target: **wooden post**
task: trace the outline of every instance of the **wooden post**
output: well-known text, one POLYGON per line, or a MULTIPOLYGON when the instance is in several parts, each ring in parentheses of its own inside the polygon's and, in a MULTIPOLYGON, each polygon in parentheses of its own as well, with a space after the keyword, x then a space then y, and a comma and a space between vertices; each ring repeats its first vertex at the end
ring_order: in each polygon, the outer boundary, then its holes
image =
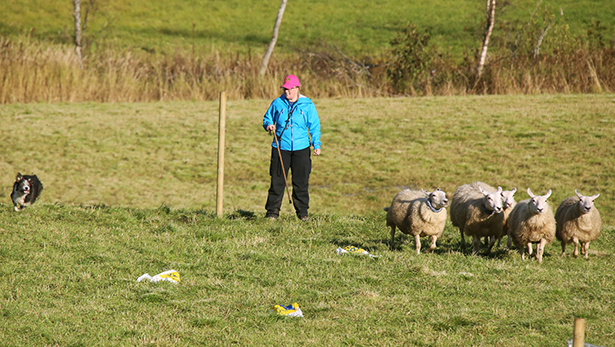
POLYGON ((216 209, 217 217, 223 217, 223 196, 224 168, 224 163, 225 141, 225 129, 226 107, 226 93, 221 91, 220 95, 219 116, 219 128, 218 149, 217 182, 217 190, 216 209))
POLYGON ((582 318, 575 318, 574 324, 573 343, 573 347, 584 347, 584 340, 585 324, 585 320, 582 318))

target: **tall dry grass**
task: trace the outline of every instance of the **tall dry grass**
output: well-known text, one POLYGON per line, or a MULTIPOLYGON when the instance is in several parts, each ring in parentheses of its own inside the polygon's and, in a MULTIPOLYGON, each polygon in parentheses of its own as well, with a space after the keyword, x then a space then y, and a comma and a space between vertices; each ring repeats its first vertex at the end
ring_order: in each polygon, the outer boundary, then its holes
POLYGON ((488 65, 485 70, 485 74, 476 84, 475 92, 486 94, 528 94, 551 93, 582 93, 611 92, 615 91, 615 53, 612 49, 599 52, 589 52, 585 50, 576 50, 565 55, 559 56, 543 56, 536 60, 528 56, 517 59, 512 66, 503 61, 499 61, 488 65))
MULTIPOLYGON (((184 48, 169 54, 143 51, 139 49, 123 49, 103 48, 91 51, 86 55, 82 70, 71 46, 36 41, 28 37, 13 39, 0 37, 0 103, 63 102, 124 102, 190 100, 215 100, 221 91, 225 91, 230 99, 270 98, 279 92, 279 82, 286 74, 293 73, 300 75, 304 85, 304 93, 314 98, 394 96, 398 94, 386 74, 388 56, 360 60, 346 56, 336 48, 322 47, 315 52, 299 51, 290 54, 272 56, 267 76, 258 77, 261 57, 257 55, 215 51, 200 53, 184 48)), ((476 80, 476 59, 470 56, 459 64, 443 54, 433 59, 428 77, 404 94, 421 95, 512 94, 610 92, 615 91, 615 50, 612 46, 590 49, 582 44, 572 44, 559 50, 551 49, 534 58, 530 51, 519 52, 512 58, 506 49, 494 49, 480 79, 476 80)))
POLYGON ((260 57, 247 54, 213 52, 206 54, 199 54, 189 50, 178 50, 174 54, 150 53, 139 50, 126 49, 119 51, 112 49, 103 49, 87 54, 84 60, 84 69, 80 68, 76 55, 70 46, 38 42, 25 38, 14 40, 0 37, 0 103, 59 102, 80 102, 84 101, 115 102, 193 100, 212 100, 218 97, 219 91, 225 91, 230 99, 269 98, 279 92, 280 80, 289 73, 300 74, 311 97, 363 97, 387 95, 386 85, 377 86, 367 73, 328 56, 303 53, 286 56, 274 56, 270 61, 269 72, 265 77, 259 77, 260 57))

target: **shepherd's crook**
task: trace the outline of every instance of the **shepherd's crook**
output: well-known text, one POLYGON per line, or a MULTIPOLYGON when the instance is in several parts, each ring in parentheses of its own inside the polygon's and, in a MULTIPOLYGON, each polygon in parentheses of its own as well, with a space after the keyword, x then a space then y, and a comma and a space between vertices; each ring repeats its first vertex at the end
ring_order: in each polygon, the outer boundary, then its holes
POLYGON ((279 156, 281 164, 284 177, 284 179, 289 200, 289 204, 292 203, 289 189, 286 175, 282 157, 280 148, 277 136, 277 134, 273 133, 275 140, 279 156))

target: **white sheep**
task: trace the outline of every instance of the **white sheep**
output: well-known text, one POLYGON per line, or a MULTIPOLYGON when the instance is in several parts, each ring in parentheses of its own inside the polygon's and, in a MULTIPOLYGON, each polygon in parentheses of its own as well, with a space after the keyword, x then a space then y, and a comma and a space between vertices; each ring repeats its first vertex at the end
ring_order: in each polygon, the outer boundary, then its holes
POLYGON ((574 243, 574 249, 573 256, 578 257, 578 246, 581 242, 581 253, 588 259, 588 253, 589 243, 600 236, 601 228, 601 218, 598 210, 594 205, 594 201, 598 198, 600 194, 589 196, 583 196, 575 189, 576 197, 572 196, 564 199, 557 209, 555 214, 556 224, 556 238, 561 241, 562 249, 562 256, 565 256, 565 248, 567 243, 574 243))
POLYGON ((516 205, 516 202, 514 196, 517 190, 515 186, 512 190, 504 191, 502 192, 503 206, 503 224, 502 233, 498 240, 497 247, 499 247, 501 240, 504 235, 507 235, 507 248, 511 249, 512 243, 511 238, 509 234, 508 220, 511 212, 516 205))
MULTIPOLYGON (((507 222, 510 214, 516 203, 514 195, 517 190, 514 186, 512 190, 502 191, 501 195, 502 197, 502 204, 504 217, 503 219, 501 236, 497 240, 497 247, 499 248, 502 239, 504 235, 508 235, 508 228, 507 222)), ((512 241, 509 235, 507 241, 507 248, 510 249, 512 244, 512 241)), ((485 244, 488 244, 489 238, 485 237, 485 244)))
POLYGON ((539 263, 542 263, 542 258, 545 246, 553 241, 556 229, 554 216, 551 208, 547 201, 552 192, 550 188, 545 195, 540 196, 534 195, 528 187, 527 192, 530 198, 519 202, 513 209, 508 220, 509 234, 516 246, 520 248, 521 256, 524 261, 525 257, 525 247, 527 244, 528 250, 528 254, 532 255, 532 243, 538 243, 536 255, 539 263))
POLYGON ((393 249, 396 226, 402 232, 409 235, 414 235, 416 251, 419 255, 421 246, 420 237, 430 236, 431 240, 431 245, 427 251, 428 252, 436 248, 436 239, 442 236, 447 216, 446 209, 448 205, 448 200, 445 193, 438 188, 433 192, 405 189, 395 195, 390 207, 384 209, 387 213, 386 222, 391 228, 391 238, 390 247, 393 249))
POLYGON ((489 253, 496 239, 500 237, 502 232, 503 215, 502 198, 501 196, 502 190, 501 186, 496 189, 483 182, 476 182, 463 185, 457 188, 451 201, 450 212, 452 225, 459 228, 461 236, 461 245, 462 251, 465 251, 465 241, 464 234, 473 237, 473 243, 474 253, 478 253, 480 246, 480 239, 483 237, 490 237, 487 253, 489 253))

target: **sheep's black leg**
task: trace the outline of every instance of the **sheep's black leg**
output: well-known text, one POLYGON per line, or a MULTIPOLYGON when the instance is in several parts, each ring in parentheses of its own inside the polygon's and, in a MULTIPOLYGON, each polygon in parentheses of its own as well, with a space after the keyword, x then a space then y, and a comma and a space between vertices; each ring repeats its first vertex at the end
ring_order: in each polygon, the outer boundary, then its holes
POLYGON ((395 225, 392 225, 391 228, 391 237, 390 244, 390 248, 392 251, 394 247, 394 243, 395 229, 396 229, 395 225))

